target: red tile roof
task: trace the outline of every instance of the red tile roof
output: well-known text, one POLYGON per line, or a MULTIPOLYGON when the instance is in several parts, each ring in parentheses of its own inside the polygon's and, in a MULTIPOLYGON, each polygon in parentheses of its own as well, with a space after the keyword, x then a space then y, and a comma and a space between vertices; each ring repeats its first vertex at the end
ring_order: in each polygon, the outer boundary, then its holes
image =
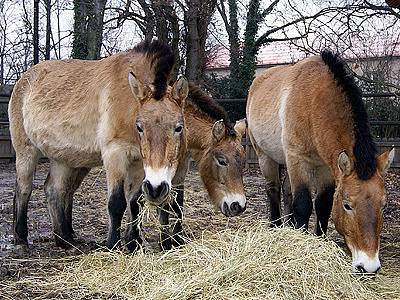
MULTIPOLYGON (((257 56, 257 65, 293 63, 304 58, 310 54, 287 42, 275 42, 261 48, 257 56)), ((378 38, 372 45, 366 45, 360 44, 351 48, 341 52, 341 54, 346 58, 368 58, 388 56, 389 55, 400 56, 400 42, 398 41, 393 42, 389 47, 378 38)), ((221 47, 217 47, 213 53, 212 56, 207 65, 208 68, 223 68, 228 67, 230 62, 228 49, 221 47)))

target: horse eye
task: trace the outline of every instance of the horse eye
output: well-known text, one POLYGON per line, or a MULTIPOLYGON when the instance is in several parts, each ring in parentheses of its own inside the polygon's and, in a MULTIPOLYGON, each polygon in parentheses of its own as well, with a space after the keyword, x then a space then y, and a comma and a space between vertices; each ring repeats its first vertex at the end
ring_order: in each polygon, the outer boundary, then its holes
POLYGON ((142 127, 140 126, 142 125, 136 124, 136 128, 139 133, 142 134, 144 131, 142 127))
POLYGON ((182 132, 183 128, 183 126, 182 125, 178 125, 175 129, 175 133, 179 133, 178 134, 182 132))
POLYGON ((225 159, 224 159, 218 158, 220 159, 217 159, 219 165, 223 166, 227 166, 227 163, 225 159))
POLYGON ((352 209, 352 207, 347 203, 346 203, 343 205, 346 210, 351 211, 352 209))

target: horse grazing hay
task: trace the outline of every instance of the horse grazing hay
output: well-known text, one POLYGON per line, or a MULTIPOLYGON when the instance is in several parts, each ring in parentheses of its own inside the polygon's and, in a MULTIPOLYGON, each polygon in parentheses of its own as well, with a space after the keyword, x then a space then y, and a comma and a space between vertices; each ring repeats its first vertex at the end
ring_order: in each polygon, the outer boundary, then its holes
POLYGON ((190 242, 181 248, 162 253, 140 252, 134 255, 128 255, 118 252, 96 252, 84 256, 76 263, 65 267, 63 271, 40 282, 36 282, 36 287, 41 286, 51 292, 51 296, 61 296, 71 299, 104 299, 108 298, 117 299, 379 299, 379 295, 367 286, 372 280, 364 277, 352 275, 345 253, 335 243, 288 228, 268 229, 265 222, 235 230, 229 229, 218 233, 204 232, 201 238, 190 242))

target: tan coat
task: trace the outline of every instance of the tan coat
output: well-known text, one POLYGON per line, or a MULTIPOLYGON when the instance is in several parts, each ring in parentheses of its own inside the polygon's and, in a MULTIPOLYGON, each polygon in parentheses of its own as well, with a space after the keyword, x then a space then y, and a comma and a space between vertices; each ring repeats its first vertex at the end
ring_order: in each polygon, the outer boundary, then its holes
POLYGON ((317 220, 316 232, 320 235, 326 232, 329 217, 333 206, 333 218, 336 228, 344 237, 353 254, 353 266, 355 270, 376 272, 380 266, 378 257, 379 239, 382 223, 381 211, 385 202, 383 175, 393 158, 394 151, 377 156, 375 146, 371 136, 364 106, 361 98, 361 94, 352 77, 347 73, 345 65, 338 57, 327 51, 318 56, 310 57, 294 65, 271 68, 255 79, 250 89, 247 107, 247 115, 250 137, 258 155, 261 169, 267 181, 267 194, 271 201, 271 220, 278 223, 281 217, 280 208, 280 195, 279 164, 286 164, 293 194, 293 202, 289 199, 285 199, 285 214, 293 213, 291 220, 298 227, 308 228, 308 221, 312 211, 311 191, 315 190, 317 194, 315 205, 317 220), (369 227, 372 218, 374 226, 369 227))

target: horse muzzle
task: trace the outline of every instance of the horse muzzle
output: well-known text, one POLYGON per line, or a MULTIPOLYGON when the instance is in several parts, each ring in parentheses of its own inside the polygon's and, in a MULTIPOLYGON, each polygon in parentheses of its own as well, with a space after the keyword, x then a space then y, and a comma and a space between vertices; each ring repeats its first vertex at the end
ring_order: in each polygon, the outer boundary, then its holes
POLYGON ((379 261, 378 253, 371 257, 366 253, 363 251, 354 249, 354 254, 352 250, 353 261, 352 264, 353 271, 356 273, 365 273, 374 274, 378 273, 381 268, 380 259, 379 261))
POLYGON ((224 196, 221 202, 220 210, 225 216, 230 217, 236 216, 244 212, 246 208, 246 199, 244 195, 240 194, 229 194, 225 196, 224 196))
POLYGON ((162 181, 159 185, 155 186, 152 185, 149 180, 145 180, 142 184, 142 191, 144 195, 150 203, 157 205, 159 205, 163 203, 167 198, 169 194, 171 189, 169 185, 166 181, 162 181))

